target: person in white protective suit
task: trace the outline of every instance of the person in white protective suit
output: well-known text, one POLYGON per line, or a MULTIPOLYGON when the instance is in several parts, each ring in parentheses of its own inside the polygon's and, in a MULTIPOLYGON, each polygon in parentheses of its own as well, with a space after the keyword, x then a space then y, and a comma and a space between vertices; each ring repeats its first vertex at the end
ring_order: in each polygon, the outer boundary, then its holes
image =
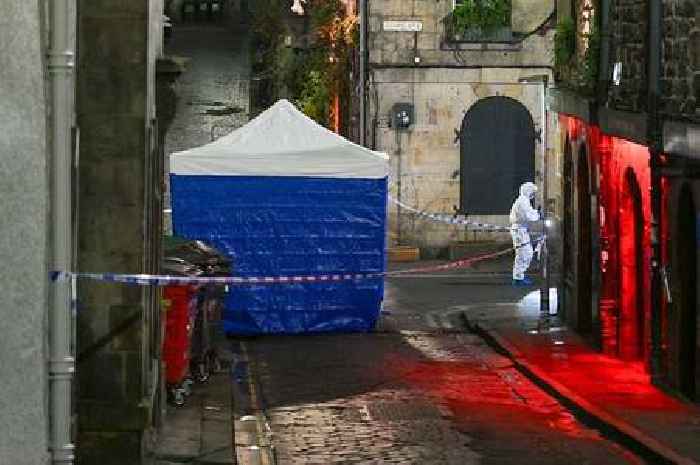
POLYGON ((529 267, 534 253, 533 248, 528 230, 528 223, 538 221, 540 217, 539 212, 533 208, 531 201, 534 197, 538 189, 534 183, 530 182, 524 182, 520 188, 520 194, 513 203, 510 212, 511 234, 515 251, 515 255, 513 269, 513 284, 517 286, 526 286, 532 284, 532 280, 526 277, 525 273, 529 267))

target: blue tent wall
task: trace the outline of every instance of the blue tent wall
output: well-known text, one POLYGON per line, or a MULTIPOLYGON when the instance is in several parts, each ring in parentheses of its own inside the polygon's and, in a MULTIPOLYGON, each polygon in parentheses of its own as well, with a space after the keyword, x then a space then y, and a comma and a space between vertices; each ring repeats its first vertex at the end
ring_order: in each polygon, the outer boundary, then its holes
MULTIPOLYGON (((287 177, 205 176, 171 175, 171 183, 174 233, 182 237, 207 241, 234 259, 235 276, 279 276, 374 272, 385 271, 385 244, 387 179, 344 179, 287 177)), ((375 326, 383 296, 383 278, 329 283, 283 284, 234 286, 227 299, 223 325, 227 333, 244 334, 344 331, 369 331, 375 326)))

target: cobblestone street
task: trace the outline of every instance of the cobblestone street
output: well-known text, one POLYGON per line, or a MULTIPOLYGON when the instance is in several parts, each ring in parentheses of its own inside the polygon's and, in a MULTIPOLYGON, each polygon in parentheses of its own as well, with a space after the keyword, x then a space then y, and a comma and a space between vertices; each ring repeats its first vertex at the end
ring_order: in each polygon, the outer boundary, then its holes
MULTIPOLYGON (((165 141, 165 153, 178 152, 209 143, 246 123, 249 118, 249 106, 250 60, 248 26, 244 24, 199 22, 177 26, 167 47, 168 54, 183 62, 185 70, 177 80, 173 89, 177 95, 175 115, 165 141)), ((166 229, 171 230, 169 216, 166 216, 166 229)), ((169 189, 164 203, 170 205, 169 189)), ((165 157, 167 173, 169 157, 165 157)))
POLYGON ((176 115, 166 140, 166 152, 171 153, 206 144, 246 123, 248 119, 249 96, 248 92, 250 72, 248 38, 245 32, 246 26, 201 23, 197 24, 178 26, 168 47, 168 53, 186 59, 186 70, 175 84, 175 91, 178 96, 176 115))
POLYGON ((501 272, 484 270, 419 279, 399 279, 388 282, 386 309, 380 331, 370 334, 324 335, 288 337, 264 337, 234 342, 235 350, 249 377, 239 377, 235 390, 241 395, 253 385, 264 422, 263 435, 272 447, 271 457, 279 464, 545 464, 604 464, 645 463, 640 459, 576 420, 565 408, 518 372, 508 359, 496 353, 481 338, 462 329, 456 315, 448 311, 456 304, 518 297, 517 291, 502 285, 501 272), (425 302, 408 303, 414 293, 422 295, 425 302))

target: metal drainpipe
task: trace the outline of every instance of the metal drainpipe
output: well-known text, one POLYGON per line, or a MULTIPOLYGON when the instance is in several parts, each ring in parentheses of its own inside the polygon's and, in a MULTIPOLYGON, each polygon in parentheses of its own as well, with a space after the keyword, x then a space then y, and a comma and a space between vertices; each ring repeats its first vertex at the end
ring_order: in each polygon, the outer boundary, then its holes
POLYGON ((549 164, 548 141, 549 135, 547 107, 546 103, 548 83, 549 78, 543 78, 540 83, 541 99, 542 131, 542 158, 543 162, 542 171, 542 182, 543 186, 542 193, 542 222, 543 226, 544 240, 541 246, 541 254, 540 258, 542 266, 542 282, 540 288, 540 323, 545 330, 549 327, 550 309, 550 293, 551 279, 549 271, 549 263, 548 240, 547 235, 548 231, 549 209, 548 185, 549 181, 549 164))
POLYGON ((661 376, 661 304, 662 293, 661 284, 661 245, 660 228, 662 204, 661 191, 661 176, 660 172, 662 152, 661 124, 659 112, 659 102, 662 56, 661 48, 662 34, 662 0, 650 0, 649 4, 648 65, 648 135, 650 150, 651 186, 651 242, 652 248, 651 269, 652 273, 651 286, 651 344, 650 367, 652 381, 657 382, 661 376))
POLYGON ((396 137, 396 149, 395 153, 397 157, 397 196, 398 204, 396 205, 397 211, 397 245, 402 245, 402 209, 401 205, 402 199, 402 158, 401 135, 399 128, 394 128, 396 137))
MULTIPOLYGON (((49 30, 48 72, 50 82, 51 168, 51 270, 71 270, 73 261, 72 246, 72 141, 71 136, 74 114, 74 76, 75 0, 49 0, 49 30)), ((73 465, 74 461, 74 446, 71 433, 72 413, 72 382, 75 370, 75 359, 72 353, 73 317, 72 303, 75 283, 71 282, 53 282, 50 289, 49 330, 50 436, 50 447, 52 463, 73 465)))
POLYGON ((366 68, 367 52, 367 0, 359 0, 359 16, 360 38, 360 61, 359 65, 360 83, 360 137, 359 142, 361 146, 366 146, 366 134, 367 130, 366 123, 366 76, 367 72, 366 68))

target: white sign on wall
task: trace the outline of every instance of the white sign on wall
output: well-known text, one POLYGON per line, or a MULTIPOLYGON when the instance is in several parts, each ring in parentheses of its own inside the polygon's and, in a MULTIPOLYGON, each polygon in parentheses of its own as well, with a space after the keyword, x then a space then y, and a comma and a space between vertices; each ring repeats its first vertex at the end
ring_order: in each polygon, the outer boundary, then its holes
POLYGON ((402 32, 418 32, 422 31, 422 21, 407 21, 385 20, 383 23, 383 31, 402 32))

